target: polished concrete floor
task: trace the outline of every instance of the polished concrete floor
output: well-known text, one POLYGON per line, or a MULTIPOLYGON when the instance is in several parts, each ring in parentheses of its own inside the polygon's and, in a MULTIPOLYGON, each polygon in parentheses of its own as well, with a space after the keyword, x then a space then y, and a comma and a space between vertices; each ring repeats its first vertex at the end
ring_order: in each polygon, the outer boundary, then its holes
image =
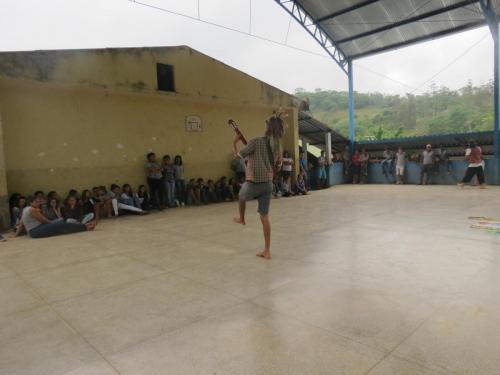
POLYGON ((22 238, 0 244, 0 374, 52 375, 171 374, 285 375, 354 374, 500 374, 500 235, 469 228, 468 216, 500 216, 500 188, 479 189, 441 186, 344 186, 339 186, 304 197, 272 200, 273 260, 267 261, 254 256, 262 244, 260 223, 251 202, 246 228, 230 223, 236 208, 235 203, 172 210, 143 217, 125 217, 101 223, 94 232, 41 240, 22 238))

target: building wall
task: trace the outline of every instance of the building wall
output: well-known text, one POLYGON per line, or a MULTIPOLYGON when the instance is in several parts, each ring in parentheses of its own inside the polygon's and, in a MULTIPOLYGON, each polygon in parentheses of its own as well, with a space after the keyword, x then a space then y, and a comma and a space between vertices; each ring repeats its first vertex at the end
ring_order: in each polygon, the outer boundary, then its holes
POLYGON ((77 50, 10 52, 0 53, 0 77, 30 80, 48 83, 55 83, 90 88, 130 91, 177 97, 195 97, 202 98, 236 100, 245 104, 268 105, 290 107, 293 99, 290 95, 225 64, 186 46, 178 47, 159 47, 77 50), (156 63, 173 65, 174 69, 175 93, 157 91, 156 63))
MULTIPOLYGON (((28 193, 36 189, 48 190, 53 189, 62 193, 70 188, 83 189, 99 184, 130 183, 136 186, 144 182, 144 169, 145 154, 151 150, 161 156, 167 153, 171 155, 182 154, 185 163, 186 177, 218 178, 222 175, 231 175, 229 167, 231 161, 233 133, 226 123, 228 118, 235 119, 248 139, 264 133, 264 121, 277 107, 273 101, 256 104, 242 102, 238 96, 232 100, 194 96, 160 95, 153 93, 65 84, 4 78, 0 82, 0 113, 2 114, 7 183, 9 193, 17 192, 28 193), (198 115, 202 119, 203 131, 199 133, 185 131, 185 119, 186 115, 198 115)), ((289 129, 283 143, 296 156, 298 152, 297 110, 287 108, 289 129)))

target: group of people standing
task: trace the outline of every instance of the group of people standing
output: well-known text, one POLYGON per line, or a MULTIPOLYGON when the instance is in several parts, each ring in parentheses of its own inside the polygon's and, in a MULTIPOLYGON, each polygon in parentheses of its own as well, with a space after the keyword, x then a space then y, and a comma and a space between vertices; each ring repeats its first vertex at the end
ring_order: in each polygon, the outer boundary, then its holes
MULTIPOLYGON (((431 175, 438 174, 442 165, 448 174, 452 173, 452 167, 447 150, 440 146, 438 149, 433 149, 432 144, 427 144, 425 148, 420 155, 413 155, 411 159, 421 163, 420 178, 419 184, 424 185, 428 185, 431 175)), ((470 183, 472 179, 475 175, 481 188, 485 188, 485 181, 484 170, 485 164, 481 147, 473 141, 470 141, 465 151, 465 159, 468 163, 468 167, 464 177, 458 184, 463 187, 465 183, 470 183)), ((402 147, 399 147, 397 152, 393 153, 387 146, 383 153, 383 158, 381 162, 382 172, 385 176, 389 176, 395 173, 396 179, 396 184, 403 184, 406 165, 407 161, 410 159, 402 147)))

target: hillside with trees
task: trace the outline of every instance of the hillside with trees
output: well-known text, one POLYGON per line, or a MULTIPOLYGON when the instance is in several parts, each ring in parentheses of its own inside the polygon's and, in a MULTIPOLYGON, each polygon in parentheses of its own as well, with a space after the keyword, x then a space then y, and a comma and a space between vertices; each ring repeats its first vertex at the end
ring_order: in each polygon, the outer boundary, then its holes
MULTIPOLYGON (((357 140, 381 139, 438 134, 471 132, 493 130, 493 81, 480 86, 473 86, 470 81, 465 87, 458 90, 451 90, 445 87, 432 86, 430 91, 420 95, 409 94, 405 96, 376 93, 361 93, 355 92, 355 112, 357 135, 357 140)), ((325 91, 317 88, 314 92, 308 92, 299 88, 294 95, 300 98, 309 100, 309 109, 312 116, 325 123, 335 130, 346 136, 348 135, 348 93, 341 91, 325 91)))

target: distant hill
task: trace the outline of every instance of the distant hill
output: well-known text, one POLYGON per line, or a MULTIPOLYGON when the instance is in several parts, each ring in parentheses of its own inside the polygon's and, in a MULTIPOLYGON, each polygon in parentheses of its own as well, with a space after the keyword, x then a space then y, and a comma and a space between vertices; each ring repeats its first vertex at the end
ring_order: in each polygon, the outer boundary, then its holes
MULTIPOLYGON (((431 87, 431 91, 420 95, 408 94, 404 96, 375 93, 361 93, 355 92, 355 109, 357 136, 357 140, 376 139, 437 134, 458 133, 493 130, 493 81, 487 84, 480 86, 473 86, 470 82, 464 87, 458 90, 451 90, 445 87, 431 87)), ((343 135, 348 136, 348 93, 343 91, 325 91, 318 89, 311 93, 299 88, 295 93, 297 97, 309 99, 309 107, 312 115, 343 135)))

